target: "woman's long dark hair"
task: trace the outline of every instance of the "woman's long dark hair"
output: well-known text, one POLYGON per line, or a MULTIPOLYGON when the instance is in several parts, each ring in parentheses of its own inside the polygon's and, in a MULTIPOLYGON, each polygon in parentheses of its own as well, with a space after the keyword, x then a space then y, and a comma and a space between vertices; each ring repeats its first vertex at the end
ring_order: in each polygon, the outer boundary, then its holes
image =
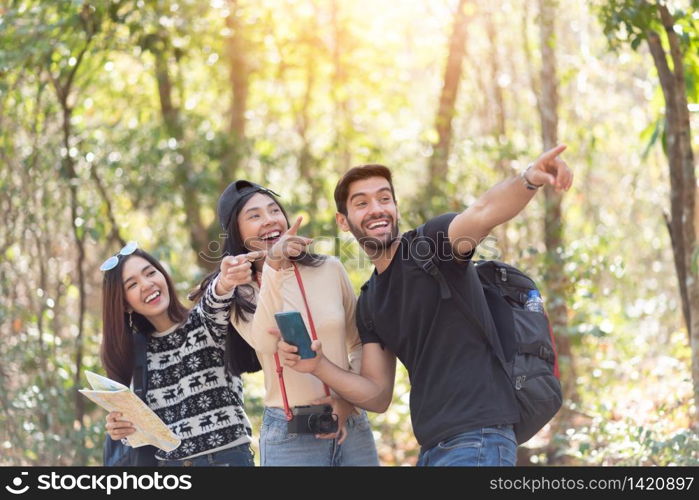
MULTIPOLYGON (((239 374, 245 372, 254 372, 261 369, 258 358, 253 348, 244 340, 233 326, 229 322, 229 332, 226 342, 226 365, 233 374, 239 374)), ((242 197, 236 206, 231 218, 223 244, 223 256, 244 254, 253 251, 245 246, 238 224, 238 216, 248 200, 259 191, 254 191, 242 197)), ((231 314, 235 315, 236 321, 248 321, 256 309, 255 304, 248 299, 253 296, 253 288, 249 285, 242 285, 235 288, 231 314)), ((301 265, 317 267, 325 260, 325 256, 309 253, 304 253, 292 260, 301 265)), ((198 287, 190 293, 189 299, 193 301, 200 300, 204 292, 211 282, 218 274, 220 270, 216 270, 204 278, 198 287)), ((274 201, 282 212, 289 227, 289 220, 287 212, 278 200, 263 192, 274 201)))
MULTIPOLYGON (((122 272, 125 263, 133 256, 138 256, 144 259, 164 275, 167 285, 170 301, 167 311, 170 319, 175 323, 179 323, 185 320, 189 311, 178 299, 174 285, 169 275, 157 259, 141 249, 137 249, 130 255, 120 257, 116 267, 104 273, 102 291, 103 333, 101 347, 101 359, 109 377, 125 385, 130 385, 134 366, 134 351, 133 333, 129 325, 129 316, 124 289, 122 272)), ((154 327, 146 317, 134 311, 131 315, 134 328, 141 334, 149 335, 154 331, 154 327)))

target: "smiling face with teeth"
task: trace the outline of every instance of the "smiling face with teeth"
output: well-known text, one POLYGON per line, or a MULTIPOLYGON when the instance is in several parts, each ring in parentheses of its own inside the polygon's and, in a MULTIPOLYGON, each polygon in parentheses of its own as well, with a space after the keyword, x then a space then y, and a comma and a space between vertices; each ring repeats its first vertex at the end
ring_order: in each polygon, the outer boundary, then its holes
POLYGON ((398 236, 398 227, 399 213, 388 180, 382 177, 371 177, 355 181, 350 184, 347 200, 347 216, 337 212, 336 219, 341 229, 352 233, 370 257, 376 252, 388 248, 398 236))
POLYGON ((174 325, 182 322, 187 318, 189 311, 179 300, 174 284, 165 267, 155 258, 144 250, 137 248, 132 254, 120 257, 116 267, 103 273, 102 288, 102 329, 101 356, 104 367, 109 377, 128 386, 133 374, 133 349, 131 341, 134 332, 149 334, 154 331, 163 332, 174 325), (146 288, 141 292, 143 286, 157 288, 160 293, 159 300, 151 300, 147 305, 143 299, 154 293, 146 288), (159 314, 159 309, 169 303, 164 314, 159 314))
POLYGON ((163 325, 173 324, 168 315, 168 308, 170 301, 167 283, 164 275, 149 262, 140 256, 131 256, 123 265, 122 274, 125 300, 127 304, 127 310, 139 313, 151 322, 159 332, 168 327, 163 325))
POLYGON ((240 211, 237 218, 240 235, 248 251, 267 250, 289 229, 288 222, 284 213, 275 200, 267 194, 256 193, 246 202, 240 211))

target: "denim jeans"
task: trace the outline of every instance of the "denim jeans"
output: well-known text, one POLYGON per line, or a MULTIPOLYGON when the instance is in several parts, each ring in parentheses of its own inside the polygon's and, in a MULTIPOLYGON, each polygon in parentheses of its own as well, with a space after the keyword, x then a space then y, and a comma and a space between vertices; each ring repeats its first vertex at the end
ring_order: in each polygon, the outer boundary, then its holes
POLYGON ((516 440, 512 425, 498 425, 458 434, 450 437, 430 448, 421 450, 417 466, 514 466, 516 461, 516 451, 517 447, 516 440))
POLYGON ((312 434, 288 434, 287 429, 287 423, 283 409, 266 407, 264 411, 260 439, 261 466, 379 466, 378 456, 366 412, 362 411, 359 415, 351 415, 347 421, 347 437, 342 444, 338 445, 336 439, 318 439, 312 434))
POLYGON ((224 467, 228 466, 241 467, 254 466, 253 454, 248 443, 245 444, 192 458, 181 460, 158 460, 158 466, 172 467, 191 466, 201 466, 224 467))

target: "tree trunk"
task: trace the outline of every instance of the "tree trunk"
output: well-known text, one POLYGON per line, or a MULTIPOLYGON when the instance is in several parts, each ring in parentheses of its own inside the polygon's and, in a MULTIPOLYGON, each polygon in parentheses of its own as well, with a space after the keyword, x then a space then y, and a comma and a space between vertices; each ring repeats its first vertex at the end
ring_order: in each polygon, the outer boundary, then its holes
POLYGON ((333 40, 332 55, 333 59, 332 92, 336 130, 335 144, 337 173, 341 177, 351 166, 351 154, 347 139, 347 135, 350 129, 349 111, 349 98, 345 87, 347 83, 347 73, 342 56, 345 52, 344 41, 347 33, 340 19, 340 4, 338 0, 332 0, 331 11, 333 40))
MULTIPOLYGON (((331 7, 331 18, 333 38, 332 57, 333 57, 332 96, 334 107, 335 137, 335 145, 334 150, 336 155, 335 168, 338 179, 351 168, 351 154, 347 138, 350 129, 349 110, 349 100, 345 86, 347 82, 347 73, 342 56, 345 52, 344 47, 344 40, 347 35, 340 17, 340 0, 332 0, 331 7)), ((333 241, 333 251, 335 256, 339 258, 341 254, 341 245, 340 230, 338 224, 331 224, 333 241)))
POLYGON ((72 126, 71 122, 73 107, 68 103, 77 72, 90 45, 95 32, 94 25, 89 22, 89 9, 83 9, 86 17, 82 17, 86 38, 85 44, 75 59, 75 64, 66 73, 64 79, 60 73, 54 76, 48 68, 47 73, 52 82, 62 114, 62 134, 64 153, 61 163, 61 176, 66 179, 68 185, 71 223, 77 254, 75 263, 78 277, 79 305, 77 322, 78 332, 75 342, 75 368, 73 381, 74 385, 75 421, 79 429, 79 436, 77 440, 76 461, 79 465, 86 463, 87 453, 82 435, 84 424, 85 402, 81 394, 76 391, 81 383, 83 352, 84 326, 86 300, 85 293, 85 276, 83 265, 86 256, 84 244, 85 230, 81 217, 78 189, 79 181, 71 151, 72 126))
MULTIPOLYGON (((299 151, 298 168, 301 179, 309 186, 310 192, 310 199, 314 202, 318 201, 321 188, 319 181, 315 174, 316 159, 312 154, 308 131, 311 122, 310 109, 314 89, 316 81, 316 63, 313 56, 314 50, 309 44, 306 53, 306 74, 305 91, 298 114, 297 123, 297 131, 301 139, 301 150, 299 151)), ((318 222, 312 217, 310 223, 311 234, 313 232, 314 222, 318 222)))
MULTIPOLYGON (((544 188, 545 204, 545 217, 544 236, 546 248, 545 281, 548 292, 547 309, 553 330, 556 335, 556 343, 561 371, 561 378, 565 399, 578 399, 575 383, 576 375, 574 359, 567 331, 567 312, 566 297, 570 284, 565 272, 562 256, 564 247, 562 211, 561 207, 562 195, 548 185, 544 188)), ((540 22, 540 37, 541 59, 539 107, 542 130, 543 150, 549 150, 558 144, 557 132, 558 120, 558 82, 556 72, 555 0, 539 0, 540 22)))
MULTIPOLYGON (((84 398, 77 390, 81 383, 85 309, 85 276, 83 266, 85 259, 84 239, 85 233, 80 217, 78 187, 79 178, 75 170, 74 162, 70 154, 71 146, 71 123, 72 109, 68 104, 68 97, 70 93, 70 81, 63 86, 57 78, 54 83, 62 111, 63 148, 66 150, 62 160, 62 174, 68 183, 71 224, 77 253, 75 264, 77 272, 79 297, 77 324, 78 333, 75 342, 75 367, 73 381, 74 390, 73 394, 75 407, 75 420, 81 436, 84 423, 85 404, 84 398)), ((76 453, 76 463, 84 465, 87 456, 83 438, 79 438, 76 453)))
POLYGON ((95 184, 104 204, 105 204, 106 214, 111 226, 109 237, 112 242, 116 242, 120 248, 124 246, 126 242, 122 236, 114 214, 111 201, 97 170, 97 165, 92 164, 90 170, 91 178, 95 184))
POLYGON ((467 15, 466 10, 467 0, 460 0, 455 14, 443 84, 437 113, 435 121, 435 128, 439 138, 429 162, 428 203, 442 192, 442 185, 447 178, 448 164, 452 135, 452 123, 462 70, 465 48, 467 21, 467 15))
POLYGON ((168 135, 177 141, 177 151, 182 155, 182 161, 176 163, 175 172, 175 178, 176 184, 182 191, 186 220, 190 233, 190 241, 191 247, 197 255, 197 263, 204 269, 212 269, 212 264, 204 256, 209 247, 210 239, 208 232, 201 219, 199 202, 196 189, 190 180, 190 176, 193 172, 193 166, 191 160, 191 154, 185 140, 179 109, 173 103, 172 92, 173 86, 170 74, 167 49, 154 49, 156 76, 162 116, 168 135))
MULTIPOLYGON (((485 27, 487 36, 489 43, 489 80, 491 84, 493 109, 495 121, 494 132, 498 142, 506 138, 506 119, 504 98, 502 89, 498 82, 500 75, 500 68, 498 50, 499 45, 498 32, 495 25, 494 12, 495 8, 491 7, 488 11, 485 20, 485 27)), ((503 161, 499 161, 497 166, 500 171, 507 174, 503 161)))
MULTIPOLYGON (((506 138, 506 120, 504 96, 502 89, 498 82, 500 71, 498 49, 499 45, 498 32, 496 28, 494 16, 495 8, 490 4, 485 17, 485 24, 486 34, 489 44, 489 68, 488 87, 484 86, 483 91, 491 94, 492 109, 494 113, 494 125, 491 132, 496 140, 498 157, 495 164, 499 176, 504 179, 511 175, 502 152, 501 148, 506 138)), ((509 259, 510 247, 507 235, 509 223, 505 223, 496 227, 493 232, 497 240, 497 245, 501 253, 500 259, 505 261, 509 259)))
POLYGON ((694 426, 699 428, 699 272, 692 265, 692 258, 696 251, 696 177, 693 152, 691 145, 691 132, 682 53, 679 39, 673 28, 674 24, 673 16, 664 5, 658 4, 658 13, 667 36, 670 47, 670 55, 673 64, 671 69, 659 33, 649 30, 647 34, 647 42, 657 70, 665 101, 667 153, 670 171, 671 199, 670 216, 667 221, 673 248, 673 253, 683 307, 683 314, 688 332, 692 361, 692 374, 694 390, 694 426))
POLYGON ((226 20, 226 24, 231 33, 226 41, 229 64, 229 80, 232 93, 231 97, 230 118, 228 130, 229 134, 229 140, 221 171, 220 188, 221 193, 228 184, 238 178, 240 165, 245 154, 246 138, 246 125, 245 114, 247 107, 247 101, 249 89, 249 77, 250 71, 247 59, 247 49, 243 35, 239 14, 239 8, 237 0, 229 0, 230 12, 226 20))

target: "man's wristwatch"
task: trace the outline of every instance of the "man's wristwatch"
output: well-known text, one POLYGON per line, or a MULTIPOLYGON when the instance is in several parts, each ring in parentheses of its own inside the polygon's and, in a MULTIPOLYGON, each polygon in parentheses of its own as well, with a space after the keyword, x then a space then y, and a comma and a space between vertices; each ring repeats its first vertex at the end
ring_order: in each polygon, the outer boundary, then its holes
POLYGON ((539 185, 531 183, 528 179, 526 175, 526 174, 533 165, 534 164, 529 164, 523 171, 522 169, 520 176, 525 187, 529 190, 536 190, 543 186, 543 184, 539 184, 539 185))

